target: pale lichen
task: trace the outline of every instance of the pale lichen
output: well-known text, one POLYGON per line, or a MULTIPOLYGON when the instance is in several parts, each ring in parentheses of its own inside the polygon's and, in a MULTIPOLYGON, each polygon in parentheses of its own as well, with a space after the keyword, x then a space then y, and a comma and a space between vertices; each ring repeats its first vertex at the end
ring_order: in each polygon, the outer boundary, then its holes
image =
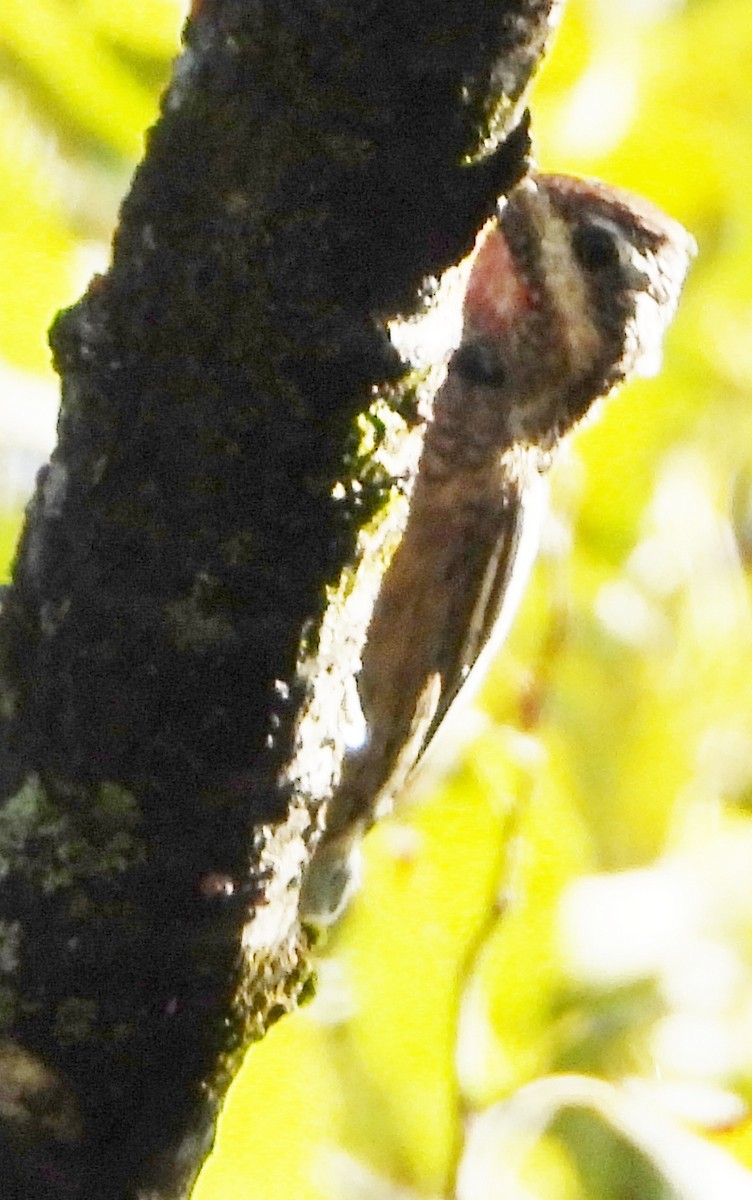
POLYGON ((190 593, 177 599, 164 607, 172 643, 180 650, 204 651, 233 640, 236 636, 233 626, 219 606, 219 595, 222 583, 205 572, 199 572, 196 576, 190 593))
POLYGON ((11 974, 17 969, 22 932, 20 921, 12 921, 0 920, 0 974, 11 974))
POLYGON ((9 687, 4 682, 0 682, 0 719, 5 720, 11 720, 17 712, 18 704, 18 698, 16 693, 9 687))
POLYGON ((61 784, 57 794, 43 782, 37 773, 30 773, 17 792, 6 801, 0 814, 0 879, 14 871, 24 876, 45 894, 72 887, 87 879, 105 877, 125 871, 142 860, 144 851, 136 830, 139 819, 138 805, 131 793, 117 784, 106 782, 81 794, 74 791, 75 803, 61 784))
POLYGON ((0 1119, 21 1134, 26 1130, 46 1132, 61 1142, 73 1142, 81 1136, 82 1122, 76 1098, 61 1076, 36 1056, 14 1042, 2 1042, 0 1046, 0 1119))

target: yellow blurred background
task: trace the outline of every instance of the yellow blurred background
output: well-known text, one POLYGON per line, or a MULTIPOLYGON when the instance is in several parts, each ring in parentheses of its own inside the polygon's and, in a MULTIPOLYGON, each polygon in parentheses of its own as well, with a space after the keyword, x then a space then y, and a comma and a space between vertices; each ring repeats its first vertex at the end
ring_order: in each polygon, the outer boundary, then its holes
MULTIPOLYGON (((551 516, 524 609, 480 699, 456 727, 454 741, 397 814, 369 835, 364 889, 321 954, 319 993, 311 1006, 280 1023, 250 1055, 227 1104, 216 1149, 196 1188, 196 1200, 408 1200, 419 1197, 502 1200, 752 1200, 752 670, 752 152, 752 6, 748 0, 571 0, 531 102, 540 168, 596 175, 649 196, 694 232, 700 249, 658 378, 625 388, 567 448, 554 472, 551 516)), ((53 443, 57 393, 44 332, 56 308, 72 301, 106 258, 110 232, 175 49, 183 12, 173 0, 3 0, 0 23, 0 556, 6 565, 35 469, 53 443)))

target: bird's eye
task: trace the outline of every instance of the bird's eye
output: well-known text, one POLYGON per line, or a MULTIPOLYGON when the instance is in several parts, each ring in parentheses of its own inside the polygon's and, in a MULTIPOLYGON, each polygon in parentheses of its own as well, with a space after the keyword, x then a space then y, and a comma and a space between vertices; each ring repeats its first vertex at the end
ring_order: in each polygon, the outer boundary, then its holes
POLYGON ((600 272, 619 265, 621 260, 620 249, 621 236, 618 231, 610 229, 600 224, 586 224, 579 227, 573 235, 573 248, 575 256, 582 267, 591 272, 600 272))
POLYGON ((506 372, 494 347, 483 341, 465 342, 460 345, 451 360, 450 369, 455 372, 467 383, 492 387, 501 387, 506 381, 506 372))

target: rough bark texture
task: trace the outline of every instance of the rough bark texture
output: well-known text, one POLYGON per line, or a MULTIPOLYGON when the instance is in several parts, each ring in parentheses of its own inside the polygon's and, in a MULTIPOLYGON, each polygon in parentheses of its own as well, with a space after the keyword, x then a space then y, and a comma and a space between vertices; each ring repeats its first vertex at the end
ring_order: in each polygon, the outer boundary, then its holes
POLYGON ((296 916, 300 882, 340 767, 347 707, 374 585, 354 603, 369 553, 358 535, 394 490, 377 452, 387 430, 409 427, 420 387, 429 395, 433 377, 396 353, 386 323, 430 308, 430 278, 464 256, 496 200, 524 172, 527 141, 516 103, 539 56, 554 4, 543 0, 203 0, 187 24, 184 49, 122 212, 110 271, 52 326, 51 343, 63 386, 58 448, 38 481, 0 621, 2 747, 0 793, 0 1192, 5 1200, 164 1200, 186 1196, 211 1143, 218 1106, 246 1046, 298 1000, 307 987, 306 944, 296 916))

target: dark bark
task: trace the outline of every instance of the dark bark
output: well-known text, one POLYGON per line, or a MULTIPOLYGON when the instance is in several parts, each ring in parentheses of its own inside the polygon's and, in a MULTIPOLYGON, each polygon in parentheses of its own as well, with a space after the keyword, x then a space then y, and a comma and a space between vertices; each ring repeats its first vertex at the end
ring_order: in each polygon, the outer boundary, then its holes
POLYGON ((390 342, 386 322, 424 311, 434 277, 465 254, 496 201, 524 172, 528 137, 515 104, 541 51, 552 0, 203 0, 186 27, 186 46, 122 212, 110 271, 52 326, 51 343, 63 386, 58 448, 38 478, 0 623, 3 728, 0 830, 0 1190, 4 1200, 163 1200, 186 1196, 211 1143, 218 1105, 246 1047, 309 987, 305 936, 296 917, 299 887, 343 754, 343 717, 369 609, 346 600, 368 563, 357 533, 387 503, 393 482, 377 453, 388 424, 407 429, 416 414, 416 389, 430 394, 430 373, 403 360, 390 342))

